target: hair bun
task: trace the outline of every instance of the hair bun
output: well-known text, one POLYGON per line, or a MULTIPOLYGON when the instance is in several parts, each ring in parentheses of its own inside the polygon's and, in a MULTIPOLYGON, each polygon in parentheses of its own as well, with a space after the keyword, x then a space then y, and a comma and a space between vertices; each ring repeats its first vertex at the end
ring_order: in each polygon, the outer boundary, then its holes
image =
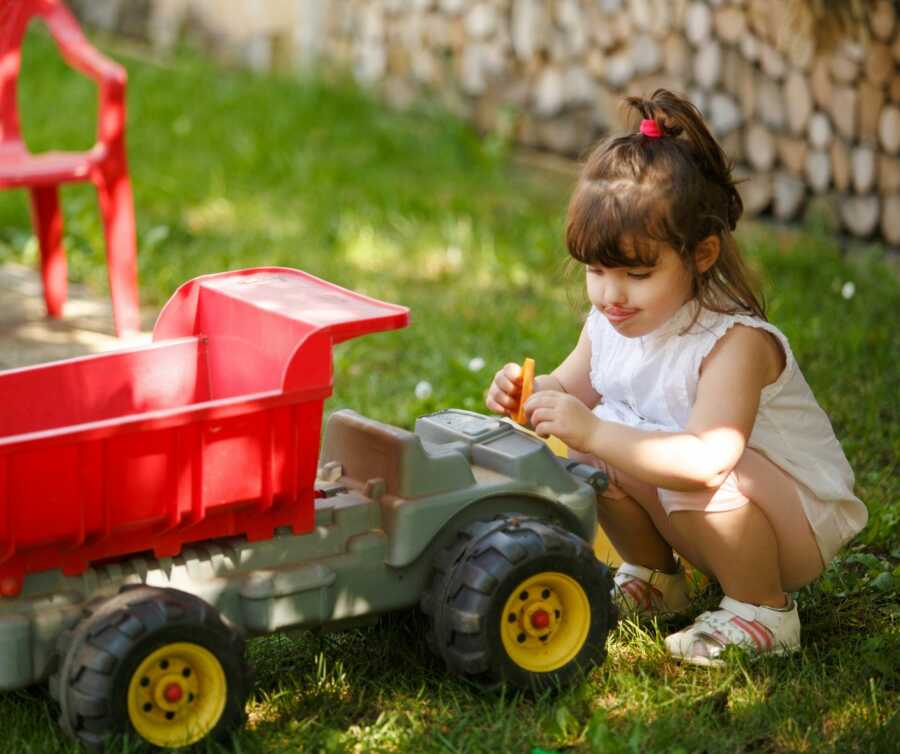
POLYGON ((649 98, 630 96, 625 99, 627 106, 645 119, 655 120, 664 136, 679 137, 690 145, 692 156, 704 177, 718 188, 721 193, 717 192, 720 204, 718 210, 721 223, 726 223, 733 231, 743 211, 743 203, 735 188, 735 183, 731 173, 731 162, 710 132, 699 110, 688 99, 665 89, 656 89, 649 98))
POLYGON ((683 127, 676 123, 674 123, 668 118, 664 116, 657 117, 657 122, 661 124, 661 128, 666 135, 672 137, 679 137, 684 131, 683 127))

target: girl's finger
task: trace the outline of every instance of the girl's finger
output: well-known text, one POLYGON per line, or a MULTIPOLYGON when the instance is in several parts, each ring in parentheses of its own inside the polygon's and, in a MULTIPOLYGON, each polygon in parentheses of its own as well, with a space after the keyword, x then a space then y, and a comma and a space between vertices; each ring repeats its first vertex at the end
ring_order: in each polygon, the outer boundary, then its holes
POLYGON ((552 413, 544 408, 540 407, 530 412, 529 421, 534 427, 542 423, 546 423, 552 420, 552 413))
POLYGON ((526 402, 526 411, 533 410, 541 406, 547 406, 551 405, 554 397, 553 391, 540 391, 533 394, 526 402))
POLYGON ((488 400, 486 403, 487 407, 491 412, 503 415, 508 415, 508 411, 502 406, 498 404, 494 401, 488 400))
POLYGON ((549 422, 542 422, 536 425, 532 424, 534 430, 537 435, 542 438, 548 438, 552 433, 549 428, 549 422))
POLYGON ((496 385, 492 385, 488 391, 486 397, 486 403, 494 410, 502 413, 506 413, 506 406, 509 400, 505 394, 496 385))
POLYGON ((502 368, 501 372, 504 376, 507 379, 514 384, 521 386, 522 373, 522 369, 520 365, 515 363, 508 363, 502 368))
POLYGON ((498 404, 507 408, 513 408, 517 403, 514 397, 510 395, 495 384, 488 392, 488 396, 498 404))
POLYGON ((505 373, 501 372, 496 376, 494 384, 498 386, 503 392, 512 396, 518 396, 521 392, 521 382, 516 382, 511 379, 505 373))
POLYGON ((508 395, 502 392, 495 395, 494 399, 496 403, 503 407, 504 411, 512 410, 516 405, 516 401, 508 395))
POLYGON ((548 410, 551 404, 548 396, 544 396, 540 393, 536 393, 525 403, 525 414, 532 426, 536 420, 536 413, 540 410, 548 410))

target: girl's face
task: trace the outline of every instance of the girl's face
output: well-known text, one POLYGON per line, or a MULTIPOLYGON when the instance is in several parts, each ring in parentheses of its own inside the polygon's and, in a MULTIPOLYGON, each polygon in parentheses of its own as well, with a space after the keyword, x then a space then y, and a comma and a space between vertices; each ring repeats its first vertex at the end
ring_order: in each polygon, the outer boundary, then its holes
MULTIPOLYGON (((647 335, 668 321, 692 295, 692 277, 675 250, 663 243, 647 241, 655 246, 658 253, 656 265, 644 267, 605 267, 601 265, 588 265, 586 271, 588 296, 591 302, 620 334, 629 338, 647 335)), ((627 254, 630 242, 624 241, 623 245, 627 254)))

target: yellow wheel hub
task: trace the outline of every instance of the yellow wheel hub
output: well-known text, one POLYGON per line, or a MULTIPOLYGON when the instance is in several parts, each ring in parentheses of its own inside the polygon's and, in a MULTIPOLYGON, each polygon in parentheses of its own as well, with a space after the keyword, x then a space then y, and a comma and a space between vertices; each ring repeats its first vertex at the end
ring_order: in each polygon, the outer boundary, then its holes
POLYGON ((135 671, 129 684, 127 701, 129 718, 137 733, 152 744, 162 747, 174 747, 185 746, 199 741, 215 727, 222 715, 227 697, 227 684, 224 671, 219 661, 210 651, 194 643, 180 642, 165 645, 146 657, 135 671))
POLYGON ((523 581, 513 590, 504 607, 501 617, 501 639, 508 656, 520 667, 531 672, 551 672, 564 666, 578 655, 587 638, 591 623, 590 603, 584 589, 571 577, 558 572, 542 572, 523 581))

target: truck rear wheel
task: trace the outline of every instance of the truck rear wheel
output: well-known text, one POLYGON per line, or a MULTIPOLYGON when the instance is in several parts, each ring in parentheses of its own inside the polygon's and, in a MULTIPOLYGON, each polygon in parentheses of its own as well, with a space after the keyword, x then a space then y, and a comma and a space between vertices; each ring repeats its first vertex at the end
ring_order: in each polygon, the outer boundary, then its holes
POLYGON ((244 705, 249 689, 249 675, 244 659, 244 640, 240 633, 226 625, 219 613, 201 599, 177 590, 138 586, 93 606, 82 622, 59 639, 60 668, 49 684, 61 708, 60 724, 70 734, 92 749, 102 749, 106 741, 121 735, 162 748, 174 748, 192 744, 208 736, 221 739, 242 723, 244 705))
POLYGON ((435 570, 420 605, 430 620, 430 644, 453 671, 481 683, 505 682, 520 688, 546 688, 569 680, 572 676, 604 661, 606 638, 615 621, 615 612, 610 600, 611 577, 606 566, 598 562, 589 544, 561 527, 533 518, 505 515, 493 521, 476 523, 460 532, 456 541, 436 559, 435 570))

